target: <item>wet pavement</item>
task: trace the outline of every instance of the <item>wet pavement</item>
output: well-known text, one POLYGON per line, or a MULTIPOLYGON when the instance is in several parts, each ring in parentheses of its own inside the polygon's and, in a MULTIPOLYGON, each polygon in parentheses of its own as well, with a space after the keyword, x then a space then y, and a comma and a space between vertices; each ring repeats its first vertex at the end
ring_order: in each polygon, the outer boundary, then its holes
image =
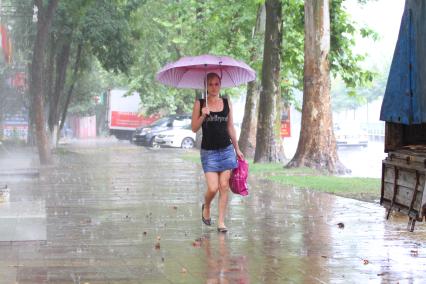
MULTIPOLYGON (((0 185, 7 183, 10 197, 0 203, 0 283, 252 283, 426 283, 426 226, 422 223, 416 225, 415 231, 411 233, 406 230, 407 218, 394 216, 388 221, 384 220, 385 210, 377 205, 310 191, 287 188, 251 178, 249 197, 231 195, 227 222, 228 234, 217 233, 215 226, 207 227, 201 223, 201 205, 205 187, 201 166, 183 159, 185 151, 170 149, 153 150, 128 144, 108 141, 95 142, 87 144, 74 144, 62 146, 57 152, 55 166, 41 168, 39 174, 16 176, 4 173, 6 167, 0 163, 0 185), (29 232, 35 232, 33 236, 19 233, 19 222, 27 222, 29 232)), ((217 198, 213 204, 212 219, 217 220, 217 198)))

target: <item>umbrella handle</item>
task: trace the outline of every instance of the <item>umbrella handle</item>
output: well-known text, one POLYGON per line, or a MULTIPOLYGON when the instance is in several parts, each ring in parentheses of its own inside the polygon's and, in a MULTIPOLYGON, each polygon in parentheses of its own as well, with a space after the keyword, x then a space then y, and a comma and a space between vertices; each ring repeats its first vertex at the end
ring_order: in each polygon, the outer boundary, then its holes
POLYGON ((204 64, 205 70, 204 85, 204 93, 205 103, 206 107, 208 107, 208 103, 207 94, 208 96, 207 87, 207 64, 204 64))

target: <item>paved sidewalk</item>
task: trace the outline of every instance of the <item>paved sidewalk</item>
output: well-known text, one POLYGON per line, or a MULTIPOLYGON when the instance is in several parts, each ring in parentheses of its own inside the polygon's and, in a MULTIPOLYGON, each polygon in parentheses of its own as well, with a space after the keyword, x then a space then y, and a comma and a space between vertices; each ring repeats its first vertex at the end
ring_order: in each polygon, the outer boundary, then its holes
MULTIPOLYGON (((227 226, 231 230, 226 234, 217 233, 214 225, 210 228, 201 224, 201 206, 204 190, 204 180, 200 166, 182 159, 183 150, 163 149, 153 150, 124 143, 95 143, 88 145, 61 145, 56 166, 41 169, 39 178, 35 177, 10 181, 10 202, 28 202, 45 207, 45 222, 39 239, 17 240, 0 240, 0 284, 29 283, 281 283, 426 283, 426 226, 420 222, 413 233, 406 231, 406 218, 395 218, 389 221, 384 220, 384 209, 377 205, 309 191, 285 188, 263 181, 250 180, 250 193, 248 197, 231 196, 227 226)), ((213 221, 217 220, 217 198, 213 205, 213 221)))

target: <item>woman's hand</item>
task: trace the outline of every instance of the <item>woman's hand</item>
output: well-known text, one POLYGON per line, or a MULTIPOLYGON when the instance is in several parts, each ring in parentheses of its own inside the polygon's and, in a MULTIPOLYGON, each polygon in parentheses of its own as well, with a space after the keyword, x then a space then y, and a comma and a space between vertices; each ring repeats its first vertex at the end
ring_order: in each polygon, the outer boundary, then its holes
POLYGON ((210 114, 210 111, 208 107, 203 107, 201 113, 202 111, 202 115, 204 118, 210 114))
POLYGON ((244 155, 238 148, 236 151, 237 158, 240 160, 244 160, 244 155))

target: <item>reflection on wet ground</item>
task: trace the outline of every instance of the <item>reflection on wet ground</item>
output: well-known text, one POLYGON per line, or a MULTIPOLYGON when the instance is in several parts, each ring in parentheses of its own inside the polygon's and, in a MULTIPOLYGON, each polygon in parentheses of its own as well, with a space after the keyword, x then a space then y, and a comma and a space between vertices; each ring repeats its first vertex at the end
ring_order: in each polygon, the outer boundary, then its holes
MULTIPOLYGON (((264 181, 250 180, 250 193, 248 197, 232 196, 227 223, 230 230, 227 234, 216 233, 215 224, 211 228, 201 225, 201 202, 204 191, 204 180, 200 166, 181 159, 184 151, 169 149, 152 150, 123 143, 61 146, 55 166, 41 169, 39 178, 8 181, 10 200, 0 204, 0 209, 31 201, 35 204, 45 206, 45 212, 36 216, 46 219, 39 224, 46 230, 37 239, 22 236, 21 240, 1 238, 0 243, 0 283, 247 283, 426 283, 426 226, 420 222, 413 233, 406 231, 407 219, 394 217, 389 221, 384 220, 384 209, 377 205, 314 192, 286 188, 264 181)), ((213 222, 217 217, 217 201, 214 202, 212 214, 213 222)), ((25 217, 17 214, 16 224, 25 217)))

